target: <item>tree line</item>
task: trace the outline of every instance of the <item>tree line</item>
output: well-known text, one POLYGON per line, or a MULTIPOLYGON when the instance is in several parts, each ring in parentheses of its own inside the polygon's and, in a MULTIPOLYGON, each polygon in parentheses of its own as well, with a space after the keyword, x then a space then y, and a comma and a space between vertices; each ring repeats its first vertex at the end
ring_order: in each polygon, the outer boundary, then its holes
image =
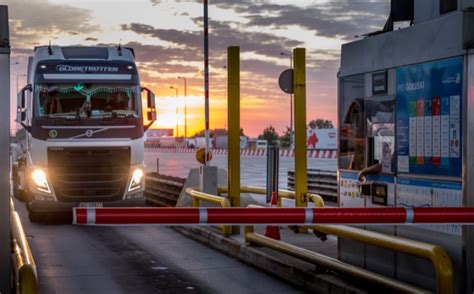
MULTIPOLYGON (((289 148, 290 146, 291 131, 288 125, 280 136, 272 125, 268 125, 258 137, 259 140, 266 140, 269 145, 274 144, 279 144, 280 147, 285 148, 289 148)), ((320 128, 318 129, 335 128, 331 120, 321 119, 314 119, 309 122, 308 125, 309 128, 313 129, 320 128)), ((210 132, 210 136, 211 138, 217 135, 227 135, 227 129, 211 129, 210 132)), ((202 130, 195 133, 193 137, 204 137, 206 131, 202 130)), ((243 129, 241 127, 240 132, 240 136, 246 136, 243 129)))
MULTIPOLYGON (((267 141, 269 145, 275 144, 279 144, 280 147, 285 148, 289 148, 291 143, 291 132, 290 127, 287 126, 282 135, 279 135, 275 129, 271 124, 263 130, 262 134, 258 135, 258 139, 267 141)), ((308 126, 312 129, 320 128, 318 129, 334 128, 332 121, 323 119, 317 119, 309 121, 308 126)))

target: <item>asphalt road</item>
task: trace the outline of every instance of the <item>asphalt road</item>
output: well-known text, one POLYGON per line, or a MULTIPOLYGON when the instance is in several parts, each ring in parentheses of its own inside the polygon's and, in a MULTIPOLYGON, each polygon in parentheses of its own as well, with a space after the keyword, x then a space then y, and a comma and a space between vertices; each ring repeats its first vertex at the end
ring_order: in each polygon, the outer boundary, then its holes
MULTIPOLYGON (((156 160, 159 159, 159 165, 160 173, 172 176, 186 178, 188 174, 189 169, 199 167, 199 163, 195 159, 195 155, 187 153, 172 153, 149 151, 145 151, 145 161, 148 171, 156 171, 156 160)), ((241 156, 241 181, 242 185, 247 185, 266 186, 266 156, 241 156)), ((287 188, 287 171, 294 168, 294 158, 288 157, 280 157, 279 184, 279 188, 287 188)), ((336 171, 336 159, 324 159, 308 158, 308 168, 313 169, 336 171)), ((227 170, 227 156, 214 156, 210 164, 227 170)))
POLYGON ((24 203, 15 201, 15 207, 19 213, 37 265, 41 293, 213 293, 298 293, 299 291, 273 277, 259 271, 238 261, 185 237, 168 227, 146 227, 142 226, 126 227, 84 227, 67 224, 53 225, 29 223, 24 203))

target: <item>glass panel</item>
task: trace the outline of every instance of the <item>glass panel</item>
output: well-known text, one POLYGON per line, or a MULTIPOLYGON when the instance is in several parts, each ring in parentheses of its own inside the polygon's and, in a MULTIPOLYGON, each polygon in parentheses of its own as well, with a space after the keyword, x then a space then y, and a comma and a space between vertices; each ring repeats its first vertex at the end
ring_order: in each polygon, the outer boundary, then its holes
POLYGON ((35 96, 36 116, 43 117, 75 117, 79 116, 87 118, 96 118, 117 116, 124 117, 138 117, 140 108, 140 88, 136 86, 102 85, 85 85, 81 84, 73 85, 62 84, 58 85, 48 85, 38 85, 35 90, 35 96))
POLYGON ((394 154, 395 148, 395 96, 391 96, 367 98, 365 102, 368 144, 368 166, 375 164, 382 164, 382 172, 390 173, 396 171, 395 166, 396 162, 394 154))
POLYGON ((364 80, 364 75, 358 75, 340 78, 340 94, 339 107, 340 115, 339 130, 340 150, 339 168, 344 169, 359 170, 364 169, 366 148, 365 145, 365 126, 364 95, 365 91, 364 80))

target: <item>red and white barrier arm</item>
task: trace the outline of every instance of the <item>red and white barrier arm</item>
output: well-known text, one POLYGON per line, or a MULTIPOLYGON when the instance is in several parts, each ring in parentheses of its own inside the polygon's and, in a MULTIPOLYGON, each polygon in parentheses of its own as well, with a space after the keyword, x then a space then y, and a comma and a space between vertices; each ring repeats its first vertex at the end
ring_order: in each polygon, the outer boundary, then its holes
POLYGON ((300 225, 323 224, 364 224, 368 225, 399 224, 464 224, 469 225, 474 224, 474 208, 173 208, 78 208, 73 209, 73 223, 83 225, 214 225, 218 224, 233 225, 259 224, 276 225, 300 225))

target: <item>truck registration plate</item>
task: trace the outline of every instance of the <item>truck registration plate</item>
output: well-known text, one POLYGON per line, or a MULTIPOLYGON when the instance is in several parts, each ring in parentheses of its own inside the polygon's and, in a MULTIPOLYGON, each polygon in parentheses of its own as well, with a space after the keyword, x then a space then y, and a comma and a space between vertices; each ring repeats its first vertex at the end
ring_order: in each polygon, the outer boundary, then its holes
POLYGON ((103 207, 103 203, 101 202, 81 202, 80 204, 79 202, 79 207, 103 207))

